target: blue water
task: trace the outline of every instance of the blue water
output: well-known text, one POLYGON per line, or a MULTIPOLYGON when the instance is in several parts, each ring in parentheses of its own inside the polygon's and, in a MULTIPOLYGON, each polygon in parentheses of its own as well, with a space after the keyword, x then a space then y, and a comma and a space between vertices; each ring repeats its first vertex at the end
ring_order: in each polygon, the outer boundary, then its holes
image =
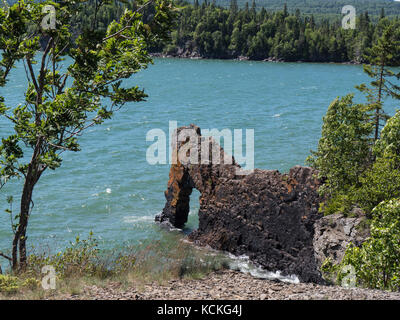
MULTIPOLYGON (((155 59, 155 63, 132 78, 130 82, 145 88, 149 96, 146 102, 128 104, 110 120, 99 126, 90 129, 80 139, 82 151, 77 153, 63 153, 63 165, 55 171, 47 171, 42 177, 35 190, 34 197, 35 204, 28 231, 28 245, 47 246, 57 249, 62 248, 78 235, 85 236, 92 230, 103 246, 109 248, 138 243, 147 239, 164 239, 168 236, 153 221, 156 214, 162 210, 169 169, 168 165, 149 165, 146 160, 146 150, 152 143, 146 141, 146 132, 157 127, 168 133, 169 121, 178 121, 178 126, 194 123, 202 128, 255 129, 255 168, 286 170, 297 164, 303 164, 311 149, 316 149, 321 130, 322 118, 329 104, 336 97, 355 91, 354 86, 369 80, 360 66, 332 64, 283 63, 236 61, 166 59, 155 59)), ((20 181, 5 186, 0 192, 0 250, 9 251, 12 239, 9 217, 3 210, 7 208, 6 197, 13 194, 15 200, 14 207, 18 206, 18 195, 22 187, 20 181)), ((12 72, 11 79, 5 88, 0 89, 8 105, 16 105, 24 100, 23 92, 26 85, 24 68, 20 66, 12 72)), ((195 193, 191 199, 191 213, 187 230, 196 228, 199 193, 195 193)), ((0 119, 0 136, 5 137, 12 127, 4 119, 0 119)), ((394 114, 395 106, 394 101, 387 101, 386 108, 390 114, 394 114)), ((356 101, 364 101, 358 93, 356 101)))

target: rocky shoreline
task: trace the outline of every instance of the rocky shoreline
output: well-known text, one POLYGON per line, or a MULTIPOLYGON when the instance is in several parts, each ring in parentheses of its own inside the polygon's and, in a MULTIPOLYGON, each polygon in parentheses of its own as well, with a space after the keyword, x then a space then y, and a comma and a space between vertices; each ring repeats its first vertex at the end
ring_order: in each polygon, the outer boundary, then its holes
POLYGON ((150 283, 142 285, 131 285, 125 288, 122 283, 116 282, 104 287, 94 286, 86 286, 80 294, 58 296, 53 298, 68 300, 80 300, 84 299, 91 300, 400 300, 400 293, 388 292, 377 290, 354 288, 347 289, 339 286, 327 286, 308 283, 293 284, 255 278, 249 275, 230 270, 224 270, 209 274, 206 278, 198 280, 180 279, 168 281, 166 284, 150 283))
POLYGON ((176 58, 181 59, 204 60, 220 60, 243 61, 247 61, 270 62, 294 63, 320 63, 333 64, 356 65, 361 65, 361 63, 357 61, 331 62, 332 61, 301 61, 303 60, 295 61, 287 61, 283 59, 274 57, 269 57, 265 59, 257 60, 253 60, 246 56, 239 56, 235 58, 231 57, 227 58, 219 58, 205 57, 196 52, 191 52, 185 51, 180 53, 174 54, 168 54, 157 52, 159 53, 150 53, 150 56, 157 58, 176 58))

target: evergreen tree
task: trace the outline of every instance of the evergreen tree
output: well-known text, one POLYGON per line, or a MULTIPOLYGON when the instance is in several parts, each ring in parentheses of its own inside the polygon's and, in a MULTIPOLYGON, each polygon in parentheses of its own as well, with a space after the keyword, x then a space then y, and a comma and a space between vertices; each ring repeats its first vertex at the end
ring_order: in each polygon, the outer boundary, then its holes
POLYGON ((381 8, 380 19, 386 18, 385 17, 385 11, 383 7, 381 8))
POLYGON ((400 86, 395 83, 392 79, 400 79, 400 72, 393 71, 390 66, 400 64, 400 36, 399 32, 396 32, 394 27, 391 25, 385 29, 382 37, 378 39, 378 43, 374 45, 365 57, 370 63, 363 66, 364 72, 374 80, 370 83, 371 87, 367 87, 364 83, 357 87, 360 91, 366 93, 369 102, 371 107, 375 112, 373 119, 374 127, 374 136, 375 142, 379 137, 379 132, 383 122, 387 121, 387 116, 383 108, 383 100, 386 95, 396 99, 400 99, 400 86))
POLYGON ((289 15, 288 12, 287 4, 285 2, 283 10, 284 19, 285 18, 289 15))
POLYGON ((230 10, 234 13, 236 14, 238 11, 238 7, 237 0, 231 0, 230 6, 230 10))
POLYGON ((333 196, 348 191, 353 185, 358 185, 361 174, 370 166, 370 135, 372 132, 372 126, 369 122, 369 116, 368 111, 363 105, 357 104, 353 104, 353 95, 348 95, 340 99, 338 98, 333 101, 329 107, 327 113, 323 119, 322 136, 319 142, 317 152, 312 152, 312 156, 308 158, 308 162, 315 168, 319 170, 320 177, 326 181, 321 189, 326 195, 333 196))

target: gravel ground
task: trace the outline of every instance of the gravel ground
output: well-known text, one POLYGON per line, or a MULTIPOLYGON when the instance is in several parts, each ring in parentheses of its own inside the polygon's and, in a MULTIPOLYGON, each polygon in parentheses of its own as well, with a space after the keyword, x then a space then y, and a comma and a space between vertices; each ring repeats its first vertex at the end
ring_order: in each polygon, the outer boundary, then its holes
POLYGON ((66 296, 62 299, 84 299, 107 300, 181 300, 187 299, 194 300, 223 300, 227 299, 242 300, 351 300, 400 300, 400 293, 393 293, 376 290, 354 288, 348 289, 337 286, 326 286, 311 284, 293 284, 254 278, 249 275, 234 271, 228 270, 211 273, 208 277, 200 280, 172 280, 163 285, 152 283, 136 287, 122 288, 121 284, 115 282, 104 288, 93 286, 85 287, 82 294, 66 296))

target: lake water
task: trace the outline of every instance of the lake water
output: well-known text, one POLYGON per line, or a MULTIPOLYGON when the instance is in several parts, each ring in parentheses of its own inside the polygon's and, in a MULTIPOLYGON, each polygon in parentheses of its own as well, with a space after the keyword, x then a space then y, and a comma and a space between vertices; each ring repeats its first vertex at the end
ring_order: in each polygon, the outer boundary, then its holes
MULTIPOLYGON (((146 142, 146 132, 157 127, 168 133, 169 121, 177 121, 179 126, 194 123, 202 128, 255 129, 255 168, 285 170, 297 164, 303 164, 311 149, 316 149, 321 130, 322 118, 333 98, 355 91, 354 86, 369 80, 360 66, 350 65, 207 60, 155 59, 155 63, 128 81, 145 88, 149 96, 146 102, 128 104, 110 120, 99 126, 90 129, 81 139, 82 151, 77 153, 63 153, 63 165, 55 171, 47 171, 42 177, 34 192, 34 207, 28 230, 28 244, 37 246, 48 245, 55 249, 63 248, 78 235, 86 237, 91 229, 104 248, 114 248, 151 239, 167 239, 167 234, 154 223, 154 216, 161 211, 165 203, 164 192, 168 179, 169 165, 149 165, 146 159, 146 150, 153 142, 146 142)), ((0 190, 0 250, 9 251, 12 239, 9 217, 4 211, 7 207, 6 197, 13 194, 17 208, 21 184, 13 183, 0 190)), ((6 88, 0 88, 9 106, 23 102, 26 84, 24 68, 20 66, 12 72, 11 79, 6 88)), ((198 193, 194 193, 191 199, 191 212, 187 230, 197 227, 198 193)), ((0 136, 4 138, 11 128, 10 123, 0 119, 0 136)), ((395 106, 393 101, 387 101, 386 107, 390 114, 394 114, 395 106)), ((359 93, 356 100, 363 101, 359 93)))

